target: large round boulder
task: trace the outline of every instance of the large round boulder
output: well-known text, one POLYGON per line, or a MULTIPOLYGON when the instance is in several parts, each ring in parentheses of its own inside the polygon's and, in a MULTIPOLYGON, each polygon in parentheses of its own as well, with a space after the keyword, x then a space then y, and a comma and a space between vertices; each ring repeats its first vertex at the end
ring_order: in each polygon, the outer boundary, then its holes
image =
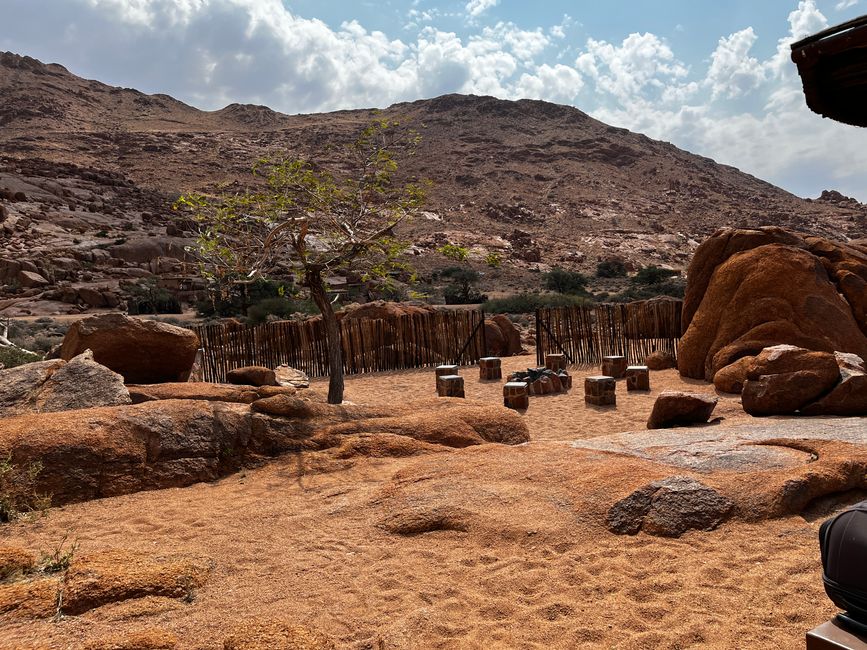
POLYGON ((758 354, 762 349, 779 344, 788 344, 813 350, 867 354, 867 324, 858 320, 860 297, 848 299, 840 283, 857 284, 848 274, 867 280, 867 254, 854 247, 817 238, 806 238, 775 228, 752 231, 722 230, 700 246, 691 265, 683 313, 684 332, 678 352, 678 367, 681 375, 712 381, 717 372, 741 358, 758 354))
POLYGON ((198 336, 191 330, 155 321, 135 319, 118 313, 93 316, 73 323, 65 336, 60 353, 62 359, 69 360, 88 349, 92 350, 94 360, 123 376, 126 383, 147 384, 186 380, 192 367, 199 345, 198 336))

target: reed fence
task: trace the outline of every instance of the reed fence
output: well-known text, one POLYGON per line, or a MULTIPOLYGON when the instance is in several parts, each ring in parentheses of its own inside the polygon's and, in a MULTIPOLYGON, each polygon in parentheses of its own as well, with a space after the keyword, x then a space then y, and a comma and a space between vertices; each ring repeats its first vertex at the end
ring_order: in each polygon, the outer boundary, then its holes
MULTIPOLYGON (((433 366, 445 363, 473 364, 486 354, 484 312, 464 310, 405 315, 387 319, 344 319, 340 321, 340 330, 345 374, 354 374, 433 366)), ((221 324, 194 327, 200 339, 202 348, 202 376, 205 381, 224 382, 229 369, 257 365, 273 368, 285 364, 303 371, 310 377, 328 376, 328 350, 324 327, 320 318, 303 321, 280 321, 249 327, 221 324)))
POLYGON ((642 363, 648 354, 655 351, 665 351, 676 355, 681 331, 681 319, 682 301, 674 299, 657 299, 645 301, 617 304, 602 304, 540 309, 536 311, 536 343, 537 363, 543 366, 546 353, 564 353, 568 362, 574 365, 599 365, 604 355, 624 355, 630 363, 642 363))

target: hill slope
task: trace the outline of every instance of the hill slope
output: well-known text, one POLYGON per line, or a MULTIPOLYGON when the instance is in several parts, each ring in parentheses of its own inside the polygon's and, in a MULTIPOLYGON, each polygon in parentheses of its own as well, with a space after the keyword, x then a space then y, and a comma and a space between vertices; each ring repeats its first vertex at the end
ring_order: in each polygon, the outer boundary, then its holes
MULTIPOLYGON (((415 243, 415 261, 423 271, 444 265, 432 248, 447 241, 472 247, 476 260, 497 249, 507 261, 502 271, 488 278, 489 288, 507 290, 539 284, 533 271, 557 265, 590 271, 599 259, 614 255, 634 266, 652 263, 683 267, 698 240, 722 226, 773 224, 843 239, 867 236, 867 207, 834 194, 821 201, 807 201, 730 167, 593 119, 577 109, 538 101, 506 101, 488 97, 449 95, 391 106, 381 113, 411 120, 424 138, 417 156, 403 163, 401 173, 433 181, 427 216, 407 226, 403 234, 415 243)), ((164 254, 187 241, 169 213, 170 197, 180 191, 205 188, 224 181, 244 181, 252 162, 265 153, 280 151, 334 163, 344 144, 375 114, 371 109, 289 117, 265 107, 235 104, 214 112, 201 111, 165 95, 150 95, 79 78, 61 66, 9 53, 0 54, 0 189, 23 190, 28 201, 7 203, 1 256, 77 258, 100 243, 120 265, 105 269, 97 262, 88 281, 73 269, 68 282, 114 282, 131 268, 154 270, 149 254, 164 254), (125 239, 127 248, 146 238, 151 251, 118 256, 108 242, 125 239)))

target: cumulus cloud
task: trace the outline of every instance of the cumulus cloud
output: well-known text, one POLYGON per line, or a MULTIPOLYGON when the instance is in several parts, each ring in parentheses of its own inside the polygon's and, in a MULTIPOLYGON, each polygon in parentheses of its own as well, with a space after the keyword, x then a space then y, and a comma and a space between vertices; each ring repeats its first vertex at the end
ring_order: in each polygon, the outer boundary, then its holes
POLYGON ((767 73, 765 66, 748 53, 758 38, 751 26, 727 37, 721 38, 716 49, 711 56, 711 62, 706 79, 712 90, 713 99, 722 96, 734 98, 758 87, 766 77, 767 73))
POLYGON ((477 17, 492 8, 498 5, 500 0, 469 0, 466 5, 465 8, 468 14, 472 17, 477 17))
POLYGON ((575 62, 576 69, 595 81, 597 92, 610 95, 624 103, 640 97, 646 97, 648 92, 660 92, 669 84, 688 75, 688 68, 676 58, 668 45, 656 35, 649 33, 642 34, 632 33, 620 45, 589 39, 584 52, 578 56, 575 62))
POLYGON ((532 73, 525 73, 521 75, 517 85, 517 93, 520 97, 532 99, 540 99, 568 104, 573 103, 584 86, 583 78, 574 68, 559 64, 553 66, 542 64, 532 73))

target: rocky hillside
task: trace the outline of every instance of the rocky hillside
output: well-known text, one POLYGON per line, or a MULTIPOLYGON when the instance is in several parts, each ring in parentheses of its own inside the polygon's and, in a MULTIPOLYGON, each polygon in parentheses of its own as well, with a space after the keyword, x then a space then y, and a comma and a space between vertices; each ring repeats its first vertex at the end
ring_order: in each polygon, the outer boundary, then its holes
MULTIPOLYGON (((260 106, 233 104, 219 111, 203 112, 165 95, 149 95, 80 78, 60 66, 6 52, 0 55, 0 304, 6 313, 57 313, 122 304, 131 284, 158 277, 169 287, 195 288, 194 270, 180 261, 191 234, 169 209, 177 192, 213 187, 217 182, 246 181, 251 163, 264 154, 279 152, 339 163, 340 148, 374 115, 372 109, 290 117, 260 106)), ((426 214, 404 228, 403 236, 413 243, 413 263, 424 273, 447 264, 434 248, 447 242, 470 247, 472 261, 482 270, 485 253, 499 252, 504 268, 487 274, 484 289, 505 292, 540 285, 537 273, 555 265, 590 272, 601 258, 620 257, 632 268, 651 263, 683 268, 700 240, 722 226, 782 225, 807 233, 849 239, 867 236, 867 207, 832 191, 811 202, 730 167, 631 132, 603 124, 576 109, 538 101, 505 101, 487 97, 451 95, 388 107, 382 114, 410 119, 423 137, 418 155, 404 162, 400 173, 433 181, 426 214)))

